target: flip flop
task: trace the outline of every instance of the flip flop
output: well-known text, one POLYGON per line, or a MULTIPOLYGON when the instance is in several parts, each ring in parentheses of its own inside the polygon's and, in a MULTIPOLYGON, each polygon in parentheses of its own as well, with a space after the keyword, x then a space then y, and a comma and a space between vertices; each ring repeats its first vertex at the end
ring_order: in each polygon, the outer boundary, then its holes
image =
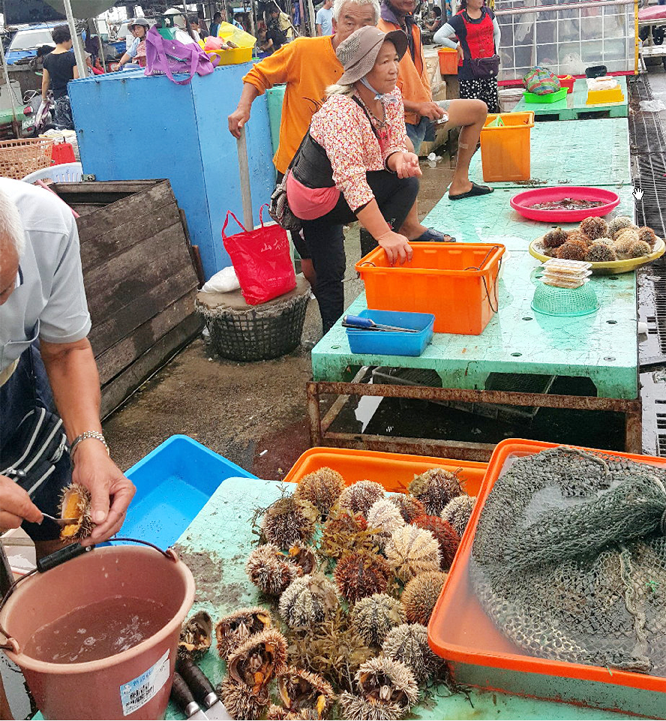
POLYGON ((452 243, 456 242, 456 238, 447 234, 442 233, 432 228, 429 228, 420 236, 411 242, 437 242, 452 243))
POLYGON ((460 194, 453 195, 449 194, 449 200, 454 201, 472 197, 480 196, 492 193, 494 189, 488 186, 479 185, 473 182, 470 190, 464 193, 460 194))

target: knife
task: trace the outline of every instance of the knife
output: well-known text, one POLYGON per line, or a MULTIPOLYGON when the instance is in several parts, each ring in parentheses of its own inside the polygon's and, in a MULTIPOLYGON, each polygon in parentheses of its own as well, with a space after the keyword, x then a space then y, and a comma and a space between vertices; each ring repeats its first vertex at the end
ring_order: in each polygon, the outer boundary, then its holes
POLYGON ((187 684, 178 672, 174 672, 172 689, 171 690, 171 698, 188 719, 193 719, 202 721, 209 718, 200 708, 187 684))
POLYGON ((208 719, 228 720, 233 718, 228 712, 222 702, 217 695, 211 683, 198 666, 188 659, 178 659, 176 666, 179 674, 188 686, 197 702, 205 709, 205 714, 208 719))

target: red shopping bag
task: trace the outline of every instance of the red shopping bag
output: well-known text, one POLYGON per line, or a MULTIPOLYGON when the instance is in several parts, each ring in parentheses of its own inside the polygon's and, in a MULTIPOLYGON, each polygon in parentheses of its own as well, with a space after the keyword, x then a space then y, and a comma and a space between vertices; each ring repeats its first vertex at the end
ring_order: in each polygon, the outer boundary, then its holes
POLYGON ((222 235, 224 246, 231 259, 238 278, 243 296, 248 304, 253 305, 264 303, 290 291, 296 287, 296 281, 287 232, 277 224, 264 226, 263 215, 265 205, 260 208, 260 219, 261 227, 248 231, 231 211, 228 211, 222 230, 222 235), (229 236, 225 234, 231 216, 244 232, 229 236))

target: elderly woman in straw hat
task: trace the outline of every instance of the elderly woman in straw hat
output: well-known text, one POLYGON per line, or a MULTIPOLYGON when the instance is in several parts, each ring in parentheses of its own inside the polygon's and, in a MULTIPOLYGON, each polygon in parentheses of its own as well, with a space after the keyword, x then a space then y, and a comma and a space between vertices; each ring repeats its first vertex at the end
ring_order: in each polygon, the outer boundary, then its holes
POLYGON ((338 46, 337 55, 345 70, 337 85, 327 88, 328 99, 313 117, 310 127, 294 159, 287 178, 287 193, 290 209, 302 222, 305 240, 312 257, 317 277, 315 292, 319 305, 325 333, 344 312, 343 278, 346 267, 343 230, 344 225, 357 219, 384 249, 390 263, 411 260, 412 250, 407 238, 393 230, 401 227, 418 194, 420 170, 417 156, 408 150, 401 93, 396 86, 399 62, 407 49, 407 38, 400 30, 386 34, 374 27, 364 27, 355 32, 338 46))

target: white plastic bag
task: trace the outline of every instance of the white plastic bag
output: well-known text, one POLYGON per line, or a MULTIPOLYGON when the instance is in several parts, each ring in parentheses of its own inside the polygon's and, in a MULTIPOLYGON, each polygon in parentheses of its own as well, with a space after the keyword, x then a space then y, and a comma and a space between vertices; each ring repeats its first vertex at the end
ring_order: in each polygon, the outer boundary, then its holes
POLYGON ((233 266, 228 266, 212 276, 202 287, 202 291, 214 293, 226 293, 240 289, 240 285, 233 266))

